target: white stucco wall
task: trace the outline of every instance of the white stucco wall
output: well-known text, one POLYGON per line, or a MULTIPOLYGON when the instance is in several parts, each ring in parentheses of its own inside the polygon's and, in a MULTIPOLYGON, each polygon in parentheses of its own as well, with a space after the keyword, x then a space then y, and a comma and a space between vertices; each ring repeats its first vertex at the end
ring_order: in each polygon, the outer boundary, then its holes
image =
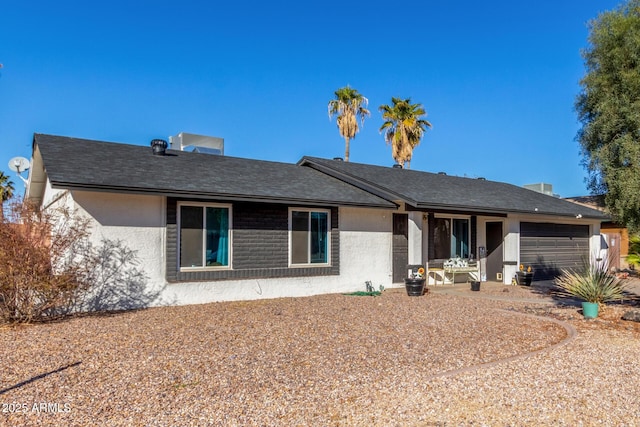
POLYGON ((378 209, 340 208, 339 215, 340 250, 340 275, 308 277, 168 283, 165 277, 165 198, 157 196, 131 195, 78 191, 72 191, 59 200, 70 200, 79 213, 90 217, 92 224, 92 243, 100 244, 102 239, 121 240, 127 248, 137 252, 138 266, 145 271, 147 288, 150 293, 159 292, 159 297, 152 305, 172 305, 193 304, 222 301, 305 296, 327 293, 338 293, 365 290, 365 281, 370 281, 377 289, 381 285, 390 288, 392 280, 391 251, 392 229, 391 212, 378 209))
MULTIPOLYGON (((590 251, 593 257, 606 257, 606 251, 601 248, 600 225, 598 221, 583 219, 549 216, 533 214, 533 215, 510 214, 506 218, 502 217, 477 216, 477 247, 486 247, 486 221, 496 222, 500 220, 503 224, 503 234, 504 234, 502 259, 505 263, 503 270, 503 283, 510 284, 517 271, 520 264, 520 222, 540 222, 564 224, 572 224, 589 225, 591 230, 590 245, 590 251)), ((486 259, 480 259, 482 275, 486 272, 486 259)), ((495 280, 492 278, 486 277, 487 280, 495 280)), ((478 248, 473 248, 475 252, 478 248)))
MULTIPOLYGON (((147 289, 152 293, 159 292, 159 297, 153 305, 204 303, 218 301, 307 296, 316 294, 349 292, 365 289, 365 281, 371 281, 375 287, 392 287, 392 210, 345 207, 339 208, 340 258, 340 275, 327 276, 194 282, 167 283, 165 272, 166 207, 164 196, 129 195, 80 191, 62 192, 47 185, 44 200, 49 203, 72 205, 92 219, 92 241, 99 245, 102 239, 121 240, 127 248, 136 251, 139 264, 146 276, 147 289)), ((519 263, 519 233, 521 221, 578 224, 589 224, 592 234, 590 241, 592 253, 602 256, 599 222, 580 219, 564 219, 534 215, 511 215, 503 219, 504 228, 504 260, 519 263)), ((409 212, 409 263, 425 263, 427 246, 427 229, 423 212, 409 212)), ((486 246, 484 221, 497 219, 488 217, 478 217, 478 246, 486 246)), ((504 283, 509 283, 517 269, 517 265, 504 265, 504 283)))
POLYGON ((423 233, 423 226, 425 223, 423 219, 424 213, 417 211, 408 212, 408 264, 415 265, 425 265, 426 256, 423 256, 423 248, 424 250, 423 240, 427 238, 426 233, 423 233))
POLYGON ((341 280, 351 283, 364 285, 364 281, 371 280, 375 287, 383 286, 390 287, 392 282, 392 211, 377 209, 349 208, 340 208, 340 247, 341 255, 340 274, 341 280))
POLYGON ((195 304, 208 302, 288 297, 299 297, 329 293, 339 293, 365 290, 365 281, 371 281, 376 289, 381 285, 389 288, 392 282, 391 261, 391 212, 377 209, 347 208, 339 208, 340 255, 340 276, 326 276, 262 279, 230 280, 207 282, 185 282, 168 284, 163 295, 165 301, 174 304, 195 304))
POLYGON ((165 198, 158 196, 134 195, 72 191, 70 195, 75 203, 75 207, 80 214, 90 217, 92 225, 91 242, 97 246, 104 244, 104 240, 120 241, 124 247, 135 252, 135 266, 144 272, 147 295, 160 295, 157 302, 165 301, 164 293, 166 289, 164 249, 165 198))
POLYGON ((503 278, 505 284, 509 284, 517 272, 520 261, 520 222, 526 222, 550 223, 578 225, 589 225, 591 236, 589 240, 590 244, 590 253, 606 257, 606 250, 601 248, 600 225, 600 221, 594 220, 560 217, 533 214, 535 215, 509 215, 505 223, 505 238, 504 261, 517 261, 516 265, 505 265, 503 278))

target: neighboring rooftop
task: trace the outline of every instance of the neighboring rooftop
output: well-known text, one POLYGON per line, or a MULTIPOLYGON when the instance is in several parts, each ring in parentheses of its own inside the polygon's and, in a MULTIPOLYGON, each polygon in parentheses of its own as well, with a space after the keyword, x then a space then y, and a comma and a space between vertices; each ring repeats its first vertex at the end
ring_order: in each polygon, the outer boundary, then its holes
POLYGON ((526 184, 522 187, 524 188, 538 192, 544 194, 552 196, 559 197, 559 196, 553 193, 553 188, 552 184, 546 183, 536 183, 534 184, 526 184))

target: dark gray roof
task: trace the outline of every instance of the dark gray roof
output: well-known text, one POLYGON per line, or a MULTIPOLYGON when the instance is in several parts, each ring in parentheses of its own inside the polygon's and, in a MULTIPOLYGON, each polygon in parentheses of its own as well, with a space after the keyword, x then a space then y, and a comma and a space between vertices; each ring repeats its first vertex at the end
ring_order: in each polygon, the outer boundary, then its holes
POLYGON ((151 147, 97 141, 41 134, 34 134, 34 150, 39 150, 45 172, 54 188, 76 189, 203 198, 212 198, 228 200, 253 200, 286 203, 346 205, 396 208, 395 204, 313 169, 290 164, 169 150, 165 156, 153 155, 151 147))
POLYGON ((517 213, 557 215, 575 217, 579 215, 585 218, 608 219, 607 215, 597 210, 510 184, 480 179, 450 176, 419 171, 308 157, 304 157, 298 164, 312 167, 365 189, 389 200, 403 201, 409 205, 419 209, 448 210, 494 214, 517 213))

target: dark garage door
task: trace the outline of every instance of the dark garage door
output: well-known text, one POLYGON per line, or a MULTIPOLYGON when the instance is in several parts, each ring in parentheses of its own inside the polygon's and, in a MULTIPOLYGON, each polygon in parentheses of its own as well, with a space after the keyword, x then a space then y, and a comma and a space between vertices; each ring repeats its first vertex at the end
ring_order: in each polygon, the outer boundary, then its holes
POLYGON ((531 265, 535 272, 534 280, 546 280, 551 279, 559 275, 562 269, 573 269, 580 268, 589 257, 589 225, 573 225, 546 223, 532 223, 522 222, 520 228, 520 262, 526 267, 531 265))

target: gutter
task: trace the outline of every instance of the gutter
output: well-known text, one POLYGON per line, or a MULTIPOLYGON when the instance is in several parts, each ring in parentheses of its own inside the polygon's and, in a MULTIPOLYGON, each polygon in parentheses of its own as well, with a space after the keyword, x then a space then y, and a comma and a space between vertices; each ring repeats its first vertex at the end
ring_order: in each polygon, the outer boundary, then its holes
POLYGON ((262 196, 242 195, 218 193, 204 193, 193 191, 179 191, 173 190, 151 189, 136 187, 117 187, 104 185, 87 185, 74 183, 56 182, 51 182, 51 186, 56 189, 77 190, 124 194, 146 195, 161 196, 179 198, 191 198, 203 200, 207 200, 214 199, 224 201, 257 202, 284 204, 292 204, 310 206, 317 206, 319 205, 337 207, 342 206, 365 207, 388 209, 397 209, 397 205, 390 202, 385 204, 381 203, 361 203, 345 201, 314 199, 286 198, 262 196))

